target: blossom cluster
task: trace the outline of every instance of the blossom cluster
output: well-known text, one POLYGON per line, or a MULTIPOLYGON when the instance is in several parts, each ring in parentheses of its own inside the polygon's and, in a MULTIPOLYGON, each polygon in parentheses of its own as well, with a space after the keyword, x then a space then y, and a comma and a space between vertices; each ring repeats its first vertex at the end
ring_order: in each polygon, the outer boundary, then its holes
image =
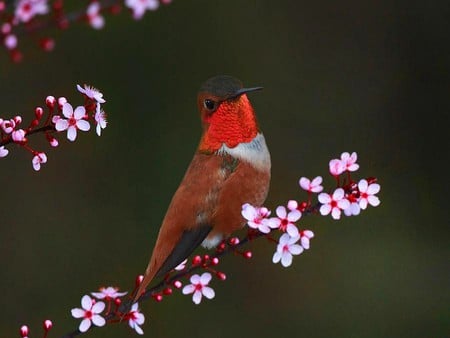
MULTIPOLYGON (((42 28, 52 26, 58 29, 67 29, 72 23, 79 22, 85 22, 94 29, 100 29, 104 27, 105 23, 105 14, 119 14, 124 6, 131 14, 135 20, 141 19, 147 11, 153 11, 159 8, 160 4, 169 4, 171 0, 90 0, 85 7, 76 12, 66 13, 65 5, 63 0, 19 0, 9 3, 4 0, 0 0, 0 40, 14 62, 20 62, 23 56, 19 48, 19 36, 30 32, 34 33, 42 28)), ((50 51, 54 49, 55 45, 54 39, 48 36, 41 36, 38 41, 39 47, 45 51, 50 51)))
POLYGON ((47 163, 47 155, 45 152, 36 150, 30 143, 29 136, 38 133, 43 133, 50 146, 55 147, 59 146, 59 141, 55 136, 59 133, 65 132, 69 141, 75 141, 77 137, 78 131, 86 131, 90 130, 90 121, 95 124, 96 133, 100 136, 102 129, 106 128, 107 123, 106 118, 106 114, 101 106, 105 101, 101 92, 94 88, 86 85, 83 86, 77 85, 77 89, 84 96, 84 104, 74 108, 64 96, 57 99, 53 96, 48 96, 45 100, 46 111, 43 107, 35 107, 34 118, 27 127, 22 126, 22 117, 19 115, 9 119, 4 119, 0 117, 0 158, 6 157, 9 153, 6 145, 13 143, 19 146, 32 154, 32 165, 35 171, 40 171, 41 165, 47 163))
POLYGON ((381 202, 376 195, 380 190, 380 186, 374 178, 361 179, 356 183, 351 177, 351 173, 359 169, 356 152, 350 153, 344 151, 339 159, 332 159, 329 163, 329 172, 336 179, 337 187, 330 193, 323 192, 323 177, 317 176, 311 180, 302 176, 299 181, 300 187, 308 193, 308 200, 300 202, 293 200, 289 200, 286 206, 277 206, 276 211, 276 217, 269 217, 272 212, 265 207, 258 207, 247 204, 242 205, 242 215, 247 221, 248 228, 257 230, 263 234, 268 234, 275 230, 279 230, 282 234, 277 241, 277 247, 272 259, 274 263, 281 262, 282 266, 287 267, 291 265, 293 256, 298 255, 310 248, 310 239, 314 237, 313 231, 306 229, 300 230, 296 224, 301 218, 303 212, 312 212, 318 209, 319 213, 324 216, 331 214, 332 218, 336 220, 340 219, 342 212, 347 216, 357 215, 369 205, 378 206, 381 202), (313 194, 317 194, 318 203, 313 205, 311 199, 313 194), (346 175, 345 179, 341 179, 341 175, 346 175))
MULTIPOLYGON (((323 179, 320 175, 312 179, 301 177, 299 181, 300 188, 307 192, 307 197, 304 201, 290 200, 284 205, 276 206, 275 215, 265 206, 254 206, 247 203, 242 206, 241 214, 247 222, 247 234, 241 238, 231 237, 221 242, 212 255, 194 256, 189 263, 187 258, 165 276, 162 281, 146 291, 138 300, 140 302, 150 297, 159 303, 166 296, 172 295, 174 290, 181 290, 182 294, 191 296, 194 304, 200 304, 204 298, 212 299, 216 296, 211 284, 213 277, 223 281, 227 278, 226 274, 216 269, 220 262, 220 257, 228 253, 239 254, 248 260, 253 256, 251 251, 241 249, 244 245, 258 238, 267 238, 270 242, 277 244, 271 262, 287 267, 292 265, 293 257, 299 255, 310 248, 310 242, 314 235, 312 230, 300 228, 298 224, 304 216, 314 214, 331 217, 337 221, 342 215, 349 216, 357 215, 369 206, 378 206, 381 202, 376 195, 381 189, 375 178, 367 178, 354 181, 351 175, 358 170, 357 154, 344 152, 339 159, 334 159, 329 162, 329 172, 338 185, 328 193, 323 191, 323 179), (183 285, 183 279, 188 279, 183 285), (280 236, 276 239, 277 232, 280 236)), ((140 312, 138 303, 132 303, 133 296, 124 303, 121 298, 128 294, 114 287, 102 287, 99 291, 84 295, 81 300, 81 308, 72 308, 71 313, 74 318, 81 320, 77 330, 82 334, 94 326, 101 327, 109 323, 127 322, 132 329, 139 334, 143 334, 142 326, 145 321, 144 314, 140 312)), ((82 88, 77 88, 97 103, 103 99, 99 92, 89 92, 88 87, 82 88)), ((135 288, 131 295, 135 294, 143 280, 143 275, 136 277, 135 288)), ((69 124, 61 123, 60 130, 66 130, 70 140, 69 124)), ((76 120, 77 111, 68 109, 70 113, 63 114, 66 118, 70 115, 76 120)), ((28 328, 24 325, 21 329, 22 337, 28 337, 28 328)))

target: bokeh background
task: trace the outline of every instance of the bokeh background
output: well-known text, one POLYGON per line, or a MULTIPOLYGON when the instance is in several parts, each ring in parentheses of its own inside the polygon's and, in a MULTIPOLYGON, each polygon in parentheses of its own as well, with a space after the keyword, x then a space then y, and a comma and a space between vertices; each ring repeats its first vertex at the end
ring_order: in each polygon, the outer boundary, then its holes
MULTIPOLYGON (((228 276, 227 282, 213 281, 216 297, 195 307, 190 298, 177 293, 158 304, 150 301, 141 305, 146 316, 145 337, 450 337, 448 168, 444 163, 448 158, 449 28, 450 7, 447 2, 367 1, 312 2, 294 1, 185 1, 177 0, 135 22, 126 11, 115 17, 107 16, 105 29, 97 31, 78 23, 65 32, 49 31, 56 38, 57 48, 49 55, 33 47, 29 36, 19 40, 26 57, 21 65, 11 64, 5 53, 0 54, 0 116, 23 115, 27 121, 47 95, 65 96, 75 105, 82 103, 74 84, 86 82, 104 91, 109 124, 100 139, 93 132, 80 134, 75 144, 62 139, 59 149, 51 149, 37 136, 33 142, 48 152, 48 162, 40 172, 33 172, 30 155, 10 145, 10 155, 0 161, 1 210, 0 215, 1 312, 0 329, 1 337, 17 337, 20 325, 27 323, 32 331, 30 337, 40 337, 41 321, 50 317, 55 325, 50 337, 57 337, 76 328, 80 322, 70 317, 70 309, 80 305, 81 296, 105 284, 131 289, 136 275, 144 271, 165 210, 197 146, 201 130, 195 102, 196 91, 204 80, 216 74, 232 74, 249 86, 264 86, 264 90, 250 95, 272 154, 273 176, 267 207, 274 208, 292 198, 305 198, 296 183, 300 176, 324 175, 327 186, 334 184, 328 174, 328 161, 344 151, 358 151, 361 177, 377 176, 381 185, 381 206, 338 222, 322 217, 305 218, 301 225, 313 229, 316 236, 309 251, 296 258, 289 269, 270 263, 275 248, 262 241, 251 244, 255 256, 249 261, 231 256, 224 259, 220 267, 228 276)), ((90 337, 127 337, 136 335, 126 325, 119 325, 89 332, 90 337)), ((68 1, 69 6, 79 8, 80 2, 68 1)))

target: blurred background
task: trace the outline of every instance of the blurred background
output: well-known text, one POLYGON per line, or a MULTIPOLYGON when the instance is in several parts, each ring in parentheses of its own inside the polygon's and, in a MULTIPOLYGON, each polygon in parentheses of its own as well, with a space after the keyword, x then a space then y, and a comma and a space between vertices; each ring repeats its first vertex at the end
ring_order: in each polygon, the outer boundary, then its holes
MULTIPOLYGON (((21 114, 28 123, 36 105, 43 105, 46 95, 66 96, 75 106, 83 102, 75 87, 77 83, 97 86, 104 94, 109 125, 99 139, 94 132, 79 134, 75 144, 61 138, 59 148, 51 150, 39 135, 31 141, 47 152, 48 161, 38 173, 31 168, 31 155, 10 145, 10 155, 0 161, 1 210, 0 263, 2 268, 0 332, 2 337, 16 337, 22 323, 31 326, 31 337, 40 337, 41 322, 49 317, 55 324, 50 336, 55 338, 78 327, 79 322, 70 316, 70 308, 79 307, 81 296, 103 285, 115 285, 127 290, 133 288, 135 276, 144 271, 166 208, 188 165, 199 140, 201 130, 196 107, 196 92, 203 81, 216 74, 230 74, 242 80, 245 86, 264 86, 264 90, 250 95, 272 155, 272 184, 266 205, 272 209, 288 200, 306 198, 297 184, 299 177, 322 175, 328 188, 334 183, 328 173, 328 161, 346 151, 357 151, 360 168, 357 177, 377 176, 381 185, 381 206, 338 222, 322 217, 305 217, 300 226, 312 229, 316 234, 311 249, 295 259, 293 265, 286 269, 271 262, 275 247, 261 241, 250 244, 255 256, 249 261, 232 255, 223 260, 220 267, 228 276, 227 282, 212 281, 217 297, 196 307, 190 298, 177 293, 160 303, 146 302, 141 306, 147 320, 143 326, 146 337, 284 337, 450 337, 449 247, 448 208, 445 199, 448 193, 448 167, 442 163, 448 158, 449 24, 450 7, 447 2, 365 1, 323 2, 234 0, 220 1, 175 1, 135 22, 126 10, 117 16, 106 16, 106 26, 100 32, 78 23, 66 31, 49 31, 56 40, 56 49, 48 55, 34 47, 31 37, 20 38, 25 60, 20 64, 12 64, 5 53, 0 53, 0 117, 21 114)), ((127 337, 136 335, 124 324, 89 332, 91 337, 127 337)), ((69 7, 80 8, 79 1, 68 1, 69 7)))

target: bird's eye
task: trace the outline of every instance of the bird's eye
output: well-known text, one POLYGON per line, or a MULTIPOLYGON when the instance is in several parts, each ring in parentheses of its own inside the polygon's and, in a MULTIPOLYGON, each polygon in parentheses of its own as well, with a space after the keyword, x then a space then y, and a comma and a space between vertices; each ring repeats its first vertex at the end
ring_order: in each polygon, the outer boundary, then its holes
POLYGON ((215 109, 216 107, 216 102, 210 99, 205 99, 204 104, 205 108, 211 111, 215 109))

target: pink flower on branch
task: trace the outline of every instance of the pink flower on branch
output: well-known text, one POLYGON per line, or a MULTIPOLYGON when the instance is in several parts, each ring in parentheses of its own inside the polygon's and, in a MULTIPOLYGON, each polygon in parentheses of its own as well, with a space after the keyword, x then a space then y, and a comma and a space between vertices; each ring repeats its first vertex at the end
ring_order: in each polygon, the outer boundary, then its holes
POLYGON ((87 19, 90 25, 95 29, 100 29, 104 27, 104 20, 103 16, 101 16, 100 12, 101 8, 100 3, 97 1, 93 1, 95 2, 90 3, 87 9, 86 13, 87 19))
POLYGON ((204 272, 201 276, 197 274, 192 275, 190 279, 191 284, 184 286, 181 292, 186 295, 189 294, 193 294, 193 302, 198 305, 201 301, 203 295, 204 296, 209 299, 214 298, 215 294, 214 290, 210 287, 208 285, 212 278, 212 275, 208 272, 204 272))
POLYGON ((45 164, 47 162, 47 158, 46 154, 42 152, 38 152, 33 158, 32 160, 32 164, 35 171, 39 171, 41 166, 41 164, 45 164))
POLYGON ((156 0, 125 0, 125 5, 132 10, 133 16, 134 19, 138 20, 142 18, 147 10, 156 10, 159 6, 159 2, 156 0))
POLYGON ((341 214, 341 210, 347 209, 350 205, 350 203, 345 197, 345 193, 343 188, 339 188, 334 191, 335 192, 331 195, 327 193, 323 193, 319 194, 318 199, 322 205, 320 208, 320 213, 325 216, 331 213, 332 218, 336 220, 340 218, 341 214))
POLYGON ((362 210, 366 209, 368 205, 369 204, 375 207, 379 205, 380 204, 380 200, 379 199, 376 195, 380 190, 380 185, 377 183, 373 183, 369 184, 367 180, 363 179, 361 180, 360 180, 358 184, 358 188, 360 195, 359 205, 362 210))
POLYGON ((257 229, 261 232, 266 234, 270 232, 271 228, 275 228, 276 226, 274 222, 270 222, 267 218, 271 212, 267 208, 263 207, 258 208, 247 203, 242 206, 241 214, 247 221, 247 225, 251 228, 257 229))
POLYGON ((131 328, 136 331, 139 335, 143 335, 144 333, 141 327, 139 326, 142 325, 145 321, 145 315, 140 312, 138 307, 138 303, 134 303, 131 308, 131 310, 125 315, 128 319, 128 323, 131 328))
POLYGON ((289 267, 292 263, 293 255, 298 255, 302 253, 304 249, 301 245, 295 243, 299 242, 300 237, 299 235, 292 237, 286 233, 280 237, 279 242, 277 246, 277 251, 274 253, 272 261, 276 264, 280 261, 283 267, 289 267))
POLYGON ((121 297, 127 294, 129 292, 118 292, 119 288, 109 286, 111 287, 101 287, 98 292, 91 292, 91 295, 98 299, 113 300, 119 297, 121 297))
POLYGON ((84 84, 83 87, 77 84, 77 88, 79 92, 86 96, 86 97, 96 101, 98 103, 104 103, 106 102, 104 98, 103 100, 103 94, 97 89, 91 86, 84 84))
POLYGON ((271 224, 270 227, 273 228, 279 228, 281 231, 286 232, 292 237, 295 237, 299 235, 299 232, 297 227, 294 223, 300 219, 302 214, 299 210, 291 210, 288 214, 284 206, 280 206, 276 208, 276 213, 278 217, 274 217, 269 220, 271 224))
POLYGON ((104 318, 99 315, 105 308, 105 303, 101 301, 97 302, 87 295, 82 297, 81 304, 83 308, 75 308, 71 310, 72 316, 75 318, 83 318, 79 326, 79 332, 86 332, 90 328, 91 324, 99 327, 104 326, 106 322, 104 318))
POLYGON ((49 10, 47 0, 18 0, 15 11, 15 15, 14 19, 19 22, 24 22, 24 23, 28 22, 32 19, 37 15, 42 15, 47 14, 49 10))
POLYGON ((1 146, 0 149, 0 158, 5 157, 7 156, 9 152, 8 149, 4 148, 4 146, 1 146))
POLYGON ((318 193, 322 191, 323 190, 322 181, 323 180, 321 176, 316 176, 313 180, 309 180, 309 179, 305 177, 301 177, 299 181, 299 184, 301 188, 311 193, 318 193))
POLYGON ((55 128, 58 131, 63 131, 67 130, 67 138, 71 141, 75 141, 77 134, 77 130, 88 131, 90 128, 89 122, 85 120, 86 116, 86 112, 85 107, 81 106, 76 107, 75 111, 70 103, 65 103, 62 108, 62 112, 65 118, 67 119, 59 118, 56 119, 55 128))

